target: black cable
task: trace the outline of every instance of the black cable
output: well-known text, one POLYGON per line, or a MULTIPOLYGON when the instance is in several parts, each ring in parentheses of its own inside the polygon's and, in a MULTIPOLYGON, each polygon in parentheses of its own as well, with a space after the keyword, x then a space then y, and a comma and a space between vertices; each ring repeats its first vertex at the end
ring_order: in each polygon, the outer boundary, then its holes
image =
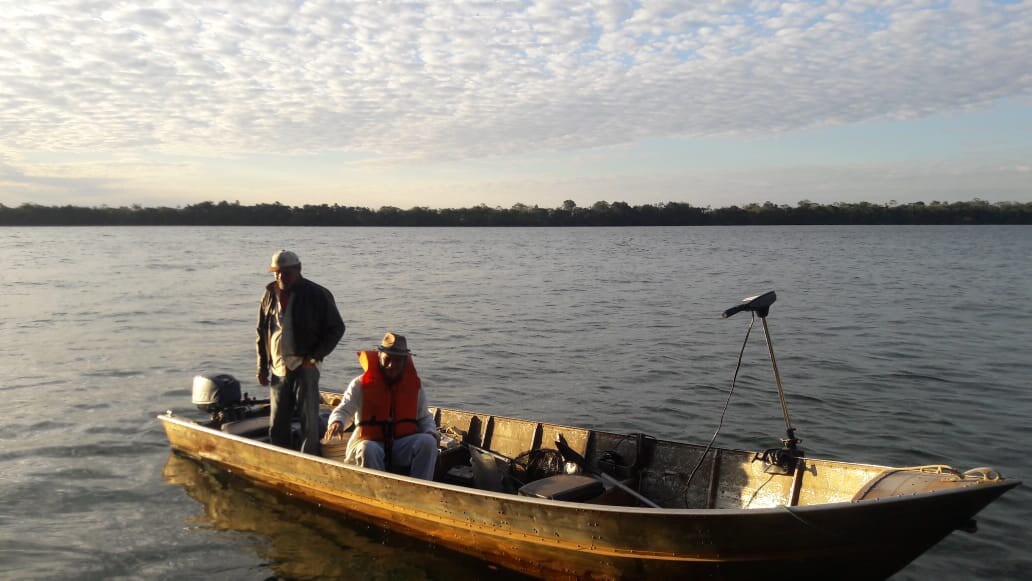
POLYGON ((690 474, 684 486, 683 498, 686 508, 688 507, 687 494, 689 486, 697 471, 701 466, 705 458, 711 449, 722 426, 724 417, 734 390, 738 373, 741 367, 745 349, 752 329, 756 321, 755 313, 752 313, 752 318, 749 326, 739 355, 737 365, 733 377, 728 396, 723 407, 718 425, 713 435, 699 461, 690 474))

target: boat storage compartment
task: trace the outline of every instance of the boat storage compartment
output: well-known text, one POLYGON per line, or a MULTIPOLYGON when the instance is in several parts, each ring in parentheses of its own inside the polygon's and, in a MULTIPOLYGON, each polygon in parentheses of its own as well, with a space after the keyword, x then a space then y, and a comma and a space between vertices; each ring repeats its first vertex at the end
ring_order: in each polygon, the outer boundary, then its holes
POLYGON ((522 496, 554 500, 576 502, 585 501, 601 495, 606 491, 602 481, 589 476, 560 474, 535 481, 521 487, 517 493, 522 496))

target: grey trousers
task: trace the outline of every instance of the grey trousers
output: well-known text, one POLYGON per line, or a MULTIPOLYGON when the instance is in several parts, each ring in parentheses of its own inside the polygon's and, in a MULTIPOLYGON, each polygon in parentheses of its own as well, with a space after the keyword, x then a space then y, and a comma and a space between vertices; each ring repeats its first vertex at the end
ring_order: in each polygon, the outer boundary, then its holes
MULTIPOLYGON (((392 466, 408 466, 410 476, 427 480, 433 480, 439 450, 437 440, 431 435, 427 433, 418 433, 396 439, 392 444, 392 466)), ((348 455, 348 461, 366 467, 381 470, 385 470, 385 451, 383 445, 379 442, 367 440, 360 440, 354 444, 348 455)))
POLYGON ((291 424, 295 410, 300 418, 302 439, 300 451, 307 454, 320 455, 321 451, 320 397, 318 385, 320 373, 318 368, 301 366, 293 370, 289 370, 283 378, 273 377, 270 392, 271 407, 269 435, 272 444, 285 447, 291 447, 291 424))

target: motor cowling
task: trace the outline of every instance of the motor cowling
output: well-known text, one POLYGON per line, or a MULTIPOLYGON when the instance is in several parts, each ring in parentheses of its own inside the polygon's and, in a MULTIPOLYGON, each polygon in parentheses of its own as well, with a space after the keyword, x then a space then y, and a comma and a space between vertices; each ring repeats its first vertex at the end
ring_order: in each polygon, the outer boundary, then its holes
POLYGON ((199 410, 210 413, 232 406, 241 402, 241 386, 239 381, 230 374, 201 374, 194 377, 192 392, 192 402, 199 410))

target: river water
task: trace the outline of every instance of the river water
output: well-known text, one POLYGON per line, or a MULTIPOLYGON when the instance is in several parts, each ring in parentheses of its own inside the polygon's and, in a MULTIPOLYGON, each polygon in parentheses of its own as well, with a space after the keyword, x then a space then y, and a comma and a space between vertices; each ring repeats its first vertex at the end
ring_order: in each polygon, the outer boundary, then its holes
MULTIPOLYGON (((304 505, 171 455, 155 415, 166 410, 201 417, 190 405, 191 379, 197 372, 232 372, 254 396, 266 396, 254 380, 254 325, 269 256, 282 246, 300 253, 305 275, 332 290, 349 329, 339 347, 324 363, 322 387, 341 390, 358 371, 354 351, 374 345, 387 329, 408 335, 432 404, 614 431, 645 431, 662 438, 705 443, 715 431, 749 319, 745 314, 722 320, 718 313, 748 295, 774 289, 779 295, 768 319, 791 416, 808 456, 903 466, 944 462, 961 469, 988 465, 1013 478, 1032 479, 1032 226, 914 227, 752 227, 547 229, 234 228, 0 228, 0 282, 5 290, 0 328, 0 356, 8 369, 0 383, 6 413, 0 429, 0 578, 178 578, 216 575, 224 579, 306 578, 360 575, 375 579, 447 579, 510 576, 491 565, 304 505)), ((1032 570, 1032 494, 1025 484, 980 513, 978 534, 954 533, 895 577, 899 579, 1022 579, 1032 570)), ((749 449, 775 447, 785 428, 761 332, 755 329, 716 445, 749 449)))

